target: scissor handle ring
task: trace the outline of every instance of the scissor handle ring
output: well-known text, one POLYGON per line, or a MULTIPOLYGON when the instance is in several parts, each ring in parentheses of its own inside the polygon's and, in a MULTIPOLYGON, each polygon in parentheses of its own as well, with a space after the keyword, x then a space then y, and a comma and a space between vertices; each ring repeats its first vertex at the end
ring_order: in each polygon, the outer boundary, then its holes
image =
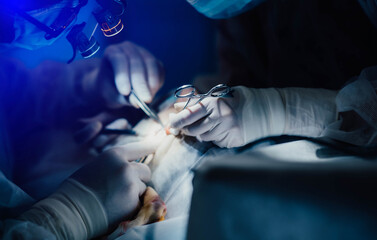
POLYGON ((189 84, 188 85, 184 85, 176 89, 175 93, 175 97, 178 98, 189 98, 194 96, 196 91, 195 87, 193 85, 189 84), (188 89, 191 88, 192 88, 191 92, 186 94, 178 94, 183 90, 188 89))
POLYGON ((213 97, 222 97, 228 94, 229 93, 231 88, 225 84, 219 84, 217 85, 211 89, 208 93, 213 97))

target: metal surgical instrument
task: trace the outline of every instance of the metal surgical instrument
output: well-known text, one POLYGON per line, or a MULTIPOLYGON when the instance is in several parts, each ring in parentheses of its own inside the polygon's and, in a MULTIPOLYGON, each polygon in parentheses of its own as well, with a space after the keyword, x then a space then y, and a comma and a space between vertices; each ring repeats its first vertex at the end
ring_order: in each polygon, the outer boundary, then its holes
POLYGON ((204 98, 209 97, 224 97, 228 95, 231 91, 231 88, 225 84, 219 84, 214 87, 211 89, 206 93, 202 94, 198 94, 196 89, 193 85, 189 84, 188 85, 184 85, 176 89, 175 93, 175 97, 178 98, 188 98, 188 100, 182 110, 183 110, 187 107, 193 97, 198 99, 194 104, 201 102, 204 98), (185 91, 189 91, 186 94, 185 91))
POLYGON ((148 107, 146 103, 145 103, 138 97, 134 91, 135 90, 131 90, 131 91, 130 95, 133 95, 137 101, 137 104, 146 114, 148 116, 154 120, 161 125, 162 128, 165 129, 165 127, 158 115, 150 108, 148 107))

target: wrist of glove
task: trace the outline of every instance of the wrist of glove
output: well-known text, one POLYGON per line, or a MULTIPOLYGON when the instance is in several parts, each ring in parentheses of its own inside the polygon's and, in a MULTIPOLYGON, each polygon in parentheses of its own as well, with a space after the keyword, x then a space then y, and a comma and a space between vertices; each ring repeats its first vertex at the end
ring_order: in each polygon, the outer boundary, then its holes
POLYGON ((273 88, 263 89, 257 89, 242 87, 236 87, 234 95, 237 101, 235 112, 238 116, 238 121, 242 130, 243 138, 243 145, 263 137, 270 136, 280 135, 284 133, 286 122, 286 115, 284 103, 278 90, 273 88))
POLYGON ((102 205, 94 193, 84 186, 75 180, 69 178, 59 189, 56 193, 34 205, 31 209, 21 215, 19 219, 35 223, 43 227, 55 235, 57 239, 90 239, 104 234, 108 229, 108 222, 106 213, 102 205))
POLYGON ((293 135, 297 135, 313 137, 318 137, 323 135, 324 131, 329 125, 337 120, 338 114, 335 99, 337 95, 337 91, 323 89, 301 88, 284 88, 282 89, 277 89, 282 97, 285 107, 286 124, 285 125, 284 134, 293 135))

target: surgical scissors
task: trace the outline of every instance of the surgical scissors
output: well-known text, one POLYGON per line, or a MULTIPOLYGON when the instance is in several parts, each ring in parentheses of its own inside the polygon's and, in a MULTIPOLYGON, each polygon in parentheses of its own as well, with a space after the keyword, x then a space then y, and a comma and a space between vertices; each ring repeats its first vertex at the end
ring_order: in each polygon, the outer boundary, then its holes
POLYGON ((175 93, 175 97, 178 98, 188 98, 188 100, 182 110, 186 109, 192 98, 198 98, 198 99, 194 104, 194 105, 202 101, 204 98, 209 97, 225 97, 231 92, 231 88, 225 84, 219 84, 210 89, 207 93, 202 94, 198 94, 195 87, 193 85, 189 84, 188 85, 184 85, 176 89, 175 93), (188 91, 188 94, 183 92, 188 91))
POLYGON ((151 118, 161 125, 162 129, 165 129, 165 127, 158 115, 150 108, 149 108, 147 104, 142 101, 136 94, 133 89, 132 91, 131 89, 131 93, 135 98, 140 109, 144 111, 144 113, 151 118))

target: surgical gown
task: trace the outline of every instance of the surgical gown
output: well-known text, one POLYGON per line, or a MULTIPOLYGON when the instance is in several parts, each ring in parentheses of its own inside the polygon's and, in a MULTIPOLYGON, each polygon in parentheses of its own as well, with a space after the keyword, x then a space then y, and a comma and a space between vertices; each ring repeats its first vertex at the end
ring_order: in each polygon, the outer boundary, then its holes
POLYGON ((21 221, 16 219, 19 215, 28 209, 35 203, 53 193, 64 180, 85 163, 83 159, 88 160, 89 155, 76 155, 71 153, 77 149, 73 138, 69 137, 75 129, 74 124, 79 117, 91 116, 96 110, 90 106, 101 106, 102 103, 88 105, 89 98, 83 97, 81 85, 85 80, 94 81, 99 68, 100 61, 92 60, 69 65, 53 62, 45 62, 35 69, 28 69, 21 63, 16 60, 0 59, 0 66, 0 214, 0 239, 13 239, 17 237, 23 239, 55 239, 54 235, 42 227, 30 222, 21 221), (52 153, 48 151, 51 145, 47 136, 51 132, 55 136, 64 138, 60 146, 70 145, 66 149, 69 153, 60 152, 52 153), (59 134, 64 132, 69 134, 59 134))

